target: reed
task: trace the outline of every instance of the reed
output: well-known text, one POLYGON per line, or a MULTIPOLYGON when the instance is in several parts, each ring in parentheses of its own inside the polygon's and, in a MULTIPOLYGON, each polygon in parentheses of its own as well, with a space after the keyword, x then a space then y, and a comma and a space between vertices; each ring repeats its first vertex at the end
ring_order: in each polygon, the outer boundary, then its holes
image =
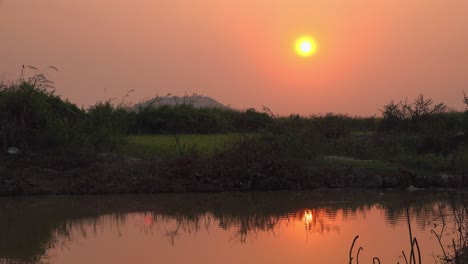
MULTIPOLYGON (((406 251, 401 251, 403 256, 406 264, 422 264, 422 260, 419 245, 417 241, 417 238, 413 236, 412 231, 410 217, 409 213, 408 206, 405 206, 407 221, 409 238, 410 246, 410 252, 408 257, 405 252, 406 251)), ((349 264, 353 264, 353 260, 355 259, 357 264, 359 264, 359 254, 363 249, 363 247, 359 247, 359 248, 354 259, 353 254, 353 249, 356 242, 359 237, 357 234, 352 243, 349 253, 349 264)), ((379 263, 380 264, 381 260, 377 257, 373 257, 373 264, 379 263)))

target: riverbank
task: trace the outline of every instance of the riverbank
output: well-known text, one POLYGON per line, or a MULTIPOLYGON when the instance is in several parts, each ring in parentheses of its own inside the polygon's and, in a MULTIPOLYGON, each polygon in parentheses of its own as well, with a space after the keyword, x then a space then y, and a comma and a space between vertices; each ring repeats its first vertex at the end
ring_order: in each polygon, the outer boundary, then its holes
MULTIPOLYGON (((383 107, 381 117, 355 117, 339 114, 278 116, 265 107, 261 113, 253 109, 242 110, 207 108, 197 108, 190 104, 170 106, 135 108, 122 103, 115 105, 110 101, 98 102, 86 110, 56 95, 48 80, 42 75, 37 75, 28 81, 22 80, 8 84, 0 84, 0 195, 74 194, 245 191, 300 190, 327 188, 459 188, 468 187, 468 111, 460 112, 452 111, 442 103, 435 104, 420 94, 412 104, 406 101, 398 103, 391 102, 383 107)), ((468 97, 463 97, 468 108, 468 97)))
POLYGON ((292 160, 286 161, 276 160, 277 164, 263 164, 264 168, 242 167, 235 163, 226 153, 213 156, 205 156, 192 153, 169 159, 141 159, 124 157, 109 153, 94 154, 78 152, 59 151, 57 150, 15 157, 1 156, 3 162, 0 166, 0 196, 19 195, 67 194, 107 194, 132 193, 203 192, 244 191, 301 190, 329 188, 407 188, 411 186, 417 188, 457 188, 461 186, 461 177, 418 170, 410 170, 376 161, 357 160, 341 157, 321 157, 304 163, 292 160))

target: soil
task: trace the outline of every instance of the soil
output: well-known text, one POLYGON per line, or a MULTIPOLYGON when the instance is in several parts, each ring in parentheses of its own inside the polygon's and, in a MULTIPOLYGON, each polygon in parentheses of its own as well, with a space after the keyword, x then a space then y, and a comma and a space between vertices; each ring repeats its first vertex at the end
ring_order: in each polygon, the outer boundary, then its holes
POLYGON ((457 177, 449 175, 441 175, 410 171, 400 168, 394 171, 378 171, 350 166, 325 165, 321 166, 311 165, 304 168, 290 169, 285 174, 281 173, 273 175, 266 171, 254 171, 250 168, 229 168, 229 161, 224 164, 223 170, 215 170, 210 167, 215 162, 219 168, 220 161, 205 160, 197 157, 182 157, 170 160, 164 159, 143 160, 134 158, 120 157, 110 153, 95 154, 63 151, 44 152, 18 156, 6 155, 0 156, 0 196, 19 195, 64 194, 100 194, 133 193, 190 192, 245 191, 298 190, 325 188, 406 188, 410 187, 423 188, 453 188, 458 187, 457 177))

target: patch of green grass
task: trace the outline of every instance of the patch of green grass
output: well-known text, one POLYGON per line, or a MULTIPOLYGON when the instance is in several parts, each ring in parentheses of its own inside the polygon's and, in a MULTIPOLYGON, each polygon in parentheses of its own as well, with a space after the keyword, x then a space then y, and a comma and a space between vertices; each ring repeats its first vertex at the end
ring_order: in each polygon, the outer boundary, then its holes
POLYGON ((351 135, 354 136, 367 136, 374 135, 375 133, 375 131, 372 131, 366 130, 364 131, 351 131, 351 135))
POLYGON ((185 151, 193 149, 203 153, 211 153, 218 148, 222 148, 225 143, 242 136, 242 134, 234 133, 228 133, 224 134, 192 134, 170 135, 134 135, 128 137, 128 142, 124 148, 119 151, 122 154, 133 157, 144 158, 149 158, 157 156, 165 158, 170 157, 174 157, 185 151), (178 139, 179 145, 177 142, 178 139))

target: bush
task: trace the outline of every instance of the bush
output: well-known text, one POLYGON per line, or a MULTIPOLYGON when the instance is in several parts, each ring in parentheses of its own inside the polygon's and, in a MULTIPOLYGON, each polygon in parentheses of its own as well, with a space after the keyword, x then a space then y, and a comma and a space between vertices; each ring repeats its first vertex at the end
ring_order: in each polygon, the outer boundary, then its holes
POLYGON ((64 147, 81 148, 93 150, 112 150, 123 141, 128 125, 132 123, 133 115, 123 107, 114 107, 109 102, 99 103, 91 107, 88 112, 65 100, 56 95, 50 82, 42 75, 37 75, 27 81, 22 80, 16 83, 0 86, 0 148, 6 149, 12 145, 23 150, 45 148, 64 147))
POLYGON ((233 125, 235 132, 244 132, 257 131, 267 126, 272 123, 272 116, 267 113, 263 112, 259 112, 252 108, 248 108, 245 112, 239 112, 235 117, 233 121, 233 125))
POLYGON ((29 148, 70 143, 78 140, 81 136, 77 131, 77 127, 86 114, 75 105, 55 95, 53 91, 41 76, 37 76, 28 82, 21 82, 16 84, 4 85, 0 87, 0 121, 1 147, 4 149, 10 146, 16 146, 22 148, 29 148))
POLYGON ((349 127, 347 124, 351 118, 347 116, 343 115, 337 115, 330 113, 314 118, 314 122, 323 137, 327 139, 336 139, 342 137, 348 136, 351 132, 349 127))
POLYGON ((468 135, 468 98, 464 91, 463 96, 464 94, 463 101, 465 105, 466 109, 463 116, 463 128, 465 135, 468 135))
POLYGON ((412 104, 409 104, 405 101, 401 101, 396 105, 392 100, 389 104, 385 105, 382 111, 383 118, 379 128, 380 131, 395 131, 400 132, 404 131, 421 132, 433 132, 434 128, 441 128, 433 123, 443 123, 445 117, 443 113, 446 113, 448 108, 445 104, 441 103, 433 105, 433 99, 425 99, 421 93, 412 104))
POLYGON ((130 130, 135 133, 198 133, 202 134, 215 133, 242 132, 247 132, 256 131, 267 126, 271 122, 272 118, 268 114, 255 111, 254 109, 249 109, 244 112, 231 109, 211 108, 197 108, 190 104, 179 104, 174 106, 164 105, 157 107, 147 107, 140 109, 136 112, 136 122, 130 130))
POLYGON ((109 100, 104 102, 99 102, 93 106, 88 110, 86 122, 86 129, 89 133, 88 136, 89 144, 93 146, 97 150, 101 151, 106 150, 114 150, 121 144, 125 143, 125 136, 128 132, 128 127, 133 121, 134 116, 123 106, 114 107, 109 100))

